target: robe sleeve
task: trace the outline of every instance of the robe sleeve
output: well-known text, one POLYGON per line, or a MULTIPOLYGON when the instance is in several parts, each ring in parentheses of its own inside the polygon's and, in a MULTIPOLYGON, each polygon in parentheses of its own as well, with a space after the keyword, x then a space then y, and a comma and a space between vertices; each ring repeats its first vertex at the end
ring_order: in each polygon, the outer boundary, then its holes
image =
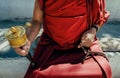
POLYGON ((38 0, 39 4, 41 10, 43 10, 43 4, 44 6, 43 1, 44 0, 38 0))
POLYGON ((96 24, 100 26, 100 27, 103 26, 103 25, 107 20, 110 15, 110 13, 109 12, 105 10, 105 6, 106 4, 105 0, 93 0, 92 11, 92 24, 96 24))

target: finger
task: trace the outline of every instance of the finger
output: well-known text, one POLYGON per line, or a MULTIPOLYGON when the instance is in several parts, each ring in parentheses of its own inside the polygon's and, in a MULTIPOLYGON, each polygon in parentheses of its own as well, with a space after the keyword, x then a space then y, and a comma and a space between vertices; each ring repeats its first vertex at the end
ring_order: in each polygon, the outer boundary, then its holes
POLYGON ((82 46, 80 43, 77 47, 77 48, 81 48, 82 46))
POLYGON ((94 42, 94 35, 90 34, 87 34, 86 38, 83 40, 82 39, 82 43, 87 42, 94 42))
POLYGON ((81 43, 83 45, 81 46, 89 47, 93 44, 89 39, 87 40, 86 40, 81 43))
POLYGON ((15 48, 16 53, 22 56, 24 56, 28 54, 25 50, 19 48, 15 48))
POLYGON ((81 38, 81 40, 84 40, 85 39, 87 34, 85 33, 84 33, 81 38))
POLYGON ((95 35, 91 34, 87 34, 87 38, 90 40, 91 40, 92 43, 94 40, 95 35))
POLYGON ((85 40, 86 36, 87 35, 83 35, 81 39, 81 40, 85 40))
POLYGON ((29 51, 30 47, 30 43, 28 41, 23 47, 22 45, 22 49, 26 51, 27 53, 29 51))
POLYGON ((27 46, 24 46, 22 47, 24 51, 25 50, 27 53, 29 49, 29 47, 27 46))
POLYGON ((80 48, 84 46, 83 43, 81 43, 76 47, 80 48))

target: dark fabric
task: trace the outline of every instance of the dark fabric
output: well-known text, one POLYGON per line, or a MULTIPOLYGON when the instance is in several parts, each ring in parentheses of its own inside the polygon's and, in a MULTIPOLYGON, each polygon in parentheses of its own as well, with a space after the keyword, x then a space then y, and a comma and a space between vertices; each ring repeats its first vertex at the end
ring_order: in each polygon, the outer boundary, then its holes
POLYGON ((103 77, 107 78, 111 78, 111 71, 108 63, 106 59, 106 58, 99 56, 95 56, 95 60, 96 58, 98 62, 97 62, 92 58, 91 57, 84 60, 84 63, 82 62, 84 57, 85 57, 85 53, 84 53, 83 49, 79 49, 75 47, 76 48, 71 47, 66 49, 66 48, 60 50, 56 44, 56 43, 51 40, 47 35, 43 34, 39 43, 36 50, 33 58, 37 65, 36 67, 31 67, 31 65, 26 73, 25 78, 89 78, 103 78, 103 77), (102 60, 102 64, 101 62, 102 60), (104 70, 104 74, 103 72, 104 70))

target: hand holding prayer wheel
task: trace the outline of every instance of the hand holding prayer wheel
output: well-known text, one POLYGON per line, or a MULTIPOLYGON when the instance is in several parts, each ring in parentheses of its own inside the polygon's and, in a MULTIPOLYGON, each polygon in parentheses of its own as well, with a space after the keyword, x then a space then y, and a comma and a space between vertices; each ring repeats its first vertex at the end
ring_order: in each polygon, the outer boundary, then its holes
MULTIPOLYGON (((13 47, 15 49, 16 53, 22 56, 26 56, 32 64, 33 65, 35 65, 35 63, 34 63, 30 54, 29 51, 31 43, 30 42, 27 38, 25 28, 22 26, 14 26, 10 28, 9 29, 5 34, 6 39, 8 40, 12 48, 13 47)), ((30 25, 29 23, 28 25, 30 25)))

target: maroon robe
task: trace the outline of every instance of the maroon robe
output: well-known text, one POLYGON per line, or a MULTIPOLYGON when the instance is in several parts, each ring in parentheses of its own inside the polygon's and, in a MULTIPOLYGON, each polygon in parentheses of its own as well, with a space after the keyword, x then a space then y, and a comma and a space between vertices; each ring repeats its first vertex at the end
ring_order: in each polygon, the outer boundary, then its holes
MULTIPOLYGON (((107 19, 109 15, 109 13, 104 10, 105 6, 104 0, 91 0, 93 1, 87 0, 49 0, 43 1, 45 0, 39 0, 41 9, 44 11, 44 19, 43 24, 44 32, 37 46, 35 53, 33 57, 34 61, 38 64, 37 65, 34 69, 31 65, 29 68, 25 76, 25 78, 111 78, 111 70, 108 62, 104 57, 100 56, 94 56, 93 58, 91 57, 86 60, 85 59, 83 64, 83 59, 85 55, 83 49, 77 49, 75 45, 78 45, 80 41, 82 34, 88 29, 90 24, 99 24, 101 27, 107 19), (89 3, 87 2, 90 1, 89 3)), ((96 52, 102 52, 101 48, 97 40, 96 40, 92 46, 90 48, 91 51, 96 52)))

